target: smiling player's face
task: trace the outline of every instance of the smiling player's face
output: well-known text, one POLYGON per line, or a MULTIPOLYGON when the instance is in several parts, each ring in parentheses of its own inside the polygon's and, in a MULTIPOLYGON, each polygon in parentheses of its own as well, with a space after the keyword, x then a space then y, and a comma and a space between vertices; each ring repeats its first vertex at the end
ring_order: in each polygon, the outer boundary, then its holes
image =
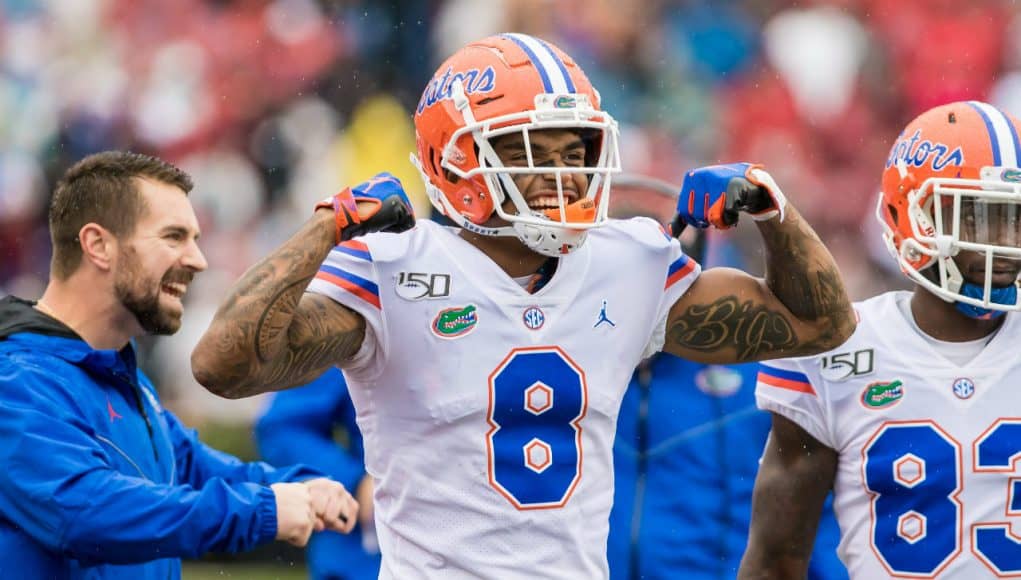
MULTIPOLYGON (((566 129, 547 129, 528 133, 533 165, 537 167, 584 167, 586 160, 586 145, 577 131, 566 129)), ((557 172, 551 172, 513 174, 512 179, 531 210, 538 212, 559 208, 557 172)), ((494 138, 493 148, 506 167, 528 167, 528 159, 523 135, 518 132, 494 138)), ((566 206, 581 198, 588 189, 589 181, 585 173, 560 173, 566 206)), ((517 211, 508 198, 501 207, 509 214, 517 211)))

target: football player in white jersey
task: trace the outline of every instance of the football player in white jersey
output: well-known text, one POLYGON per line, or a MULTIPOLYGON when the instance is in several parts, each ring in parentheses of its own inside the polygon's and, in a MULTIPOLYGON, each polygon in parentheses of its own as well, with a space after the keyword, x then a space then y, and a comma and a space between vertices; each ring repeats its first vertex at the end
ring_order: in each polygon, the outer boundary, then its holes
POLYGON ((913 292, 890 292, 856 304, 859 322, 850 341, 822 355, 761 363, 756 395, 759 406, 773 413, 773 425, 756 482, 749 543, 740 568, 740 578, 804 578, 823 499, 831 487, 842 536, 839 552, 853 579, 945 577, 966 580, 1021 575, 1021 504, 1021 472, 1015 462, 1021 452, 1021 372, 1018 276, 1021 265, 1021 172, 1019 168, 1021 126, 1015 118, 987 104, 973 101, 935 107, 910 123, 893 146, 884 170, 877 212, 888 248, 916 287, 913 292))
POLYGON ((599 96, 577 65, 558 48, 528 35, 504 34, 469 44, 443 63, 424 92, 415 115, 419 152, 414 158, 434 205, 459 227, 414 221, 399 182, 386 174, 329 198, 296 235, 249 271, 230 291, 192 357, 194 375, 211 391, 235 398, 301 384, 333 365, 343 367, 365 442, 367 471, 375 477, 374 505, 384 578, 605 578, 609 510, 613 494, 612 447, 619 404, 633 369, 642 357, 660 349, 699 361, 723 363, 820 352, 844 342, 855 326, 853 314, 830 253, 763 170, 747 164, 717 166, 687 174, 680 220, 700 227, 733 225, 742 211, 757 218, 768 260, 766 280, 728 269, 702 270, 681 251, 678 241, 650 219, 610 220, 606 215, 612 174, 619 170, 616 123, 599 105, 599 96))

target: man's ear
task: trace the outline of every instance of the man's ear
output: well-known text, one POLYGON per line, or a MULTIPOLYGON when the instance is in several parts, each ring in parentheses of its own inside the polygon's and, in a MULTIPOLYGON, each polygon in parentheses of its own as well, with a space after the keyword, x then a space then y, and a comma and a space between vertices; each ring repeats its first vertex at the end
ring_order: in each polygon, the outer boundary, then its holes
POLYGON ((109 271, 116 252, 116 238, 109 230, 95 223, 91 222, 82 226, 78 236, 83 255, 83 260, 86 260, 102 271, 109 271))

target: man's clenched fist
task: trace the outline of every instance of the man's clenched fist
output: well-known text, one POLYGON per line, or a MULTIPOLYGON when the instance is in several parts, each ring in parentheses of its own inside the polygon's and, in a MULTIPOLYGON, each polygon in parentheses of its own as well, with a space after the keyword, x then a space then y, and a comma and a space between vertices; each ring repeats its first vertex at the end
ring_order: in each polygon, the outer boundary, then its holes
POLYGON ((277 518, 277 532, 276 539, 300 547, 306 545, 313 531, 329 530, 348 534, 355 525, 358 512, 358 504, 342 484, 325 478, 318 478, 298 483, 278 483, 271 486, 276 498, 277 518))
POLYGON ((354 237, 377 231, 399 233, 412 228, 415 223, 414 210, 399 180, 391 174, 383 172, 363 183, 344 189, 338 193, 317 203, 316 210, 327 209, 334 213, 335 242, 339 244, 354 237))
POLYGON ((317 518, 312 506, 312 498, 309 487, 304 483, 277 483, 270 486, 276 498, 277 524, 277 540, 287 542, 295 546, 302 547, 306 545, 310 536, 317 524, 317 518))
POLYGON ((312 508, 317 519, 315 531, 329 530, 344 533, 349 533, 356 523, 358 511, 358 503, 343 485, 338 482, 324 478, 319 478, 303 482, 309 490, 312 508))

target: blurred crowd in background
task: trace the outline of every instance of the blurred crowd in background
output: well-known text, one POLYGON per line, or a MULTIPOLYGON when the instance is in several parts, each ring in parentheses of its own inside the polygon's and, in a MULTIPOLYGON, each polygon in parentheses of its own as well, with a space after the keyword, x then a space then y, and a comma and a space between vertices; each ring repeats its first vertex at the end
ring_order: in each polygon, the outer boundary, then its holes
POLYGON ((982 99, 1021 116, 1021 3, 999 0, 193 0, 0 0, 0 291, 34 299, 41 294, 50 259, 45 210, 54 181, 69 164, 89 153, 117 147, 158 155, 189 171, 197 185, 191 196, 204 229, 201 244, 211 266, 190 288, 182 332, 149 343, 149 367, 169 405, 193 425, 208 420, 250 421, 261 401, 222 401, 208 394, 192 380, 187 358, 228 284, 308 218, 314 201, 385 169, 401 178, 422 216, 430 214, 420 180, 407 159, 415 144, 411 113, 437 64, 466 42, 502 31, 528 32, 556 43, 576 59, 602 94, 603 106, 621 122, 624 170, 678 183, 686 168, 713 162, 743 160, 763 163, 829 244, 856 300, 900 284, 873 222, 878 181, 891 143, 903 124, 930 106, 958 99, 982 99))

